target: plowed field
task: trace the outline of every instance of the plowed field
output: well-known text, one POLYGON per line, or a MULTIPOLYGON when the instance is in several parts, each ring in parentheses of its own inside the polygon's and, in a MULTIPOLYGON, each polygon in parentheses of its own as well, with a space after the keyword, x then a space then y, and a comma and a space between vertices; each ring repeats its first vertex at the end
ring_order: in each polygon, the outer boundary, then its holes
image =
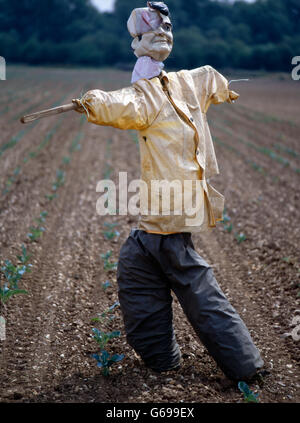
MULTIPOLYGON (((243 396, 235 384, 229 382, 200 343, 174 297, 174 323, 177 339, 183 353, 183 363, 180 371, 157 374, 145 368, 126 341, 120 307, 113 309, 114 319, 97 322, 91 321, 118 301, 115 268, 105 269, 102 255, 111 250, 110 262, 117 262, 120 248, 137 222, 137 216, 100 216, 96 214, 97 182, 107 177, 118 183, 119 172, 128 172, 128 180, 139 179, 139 154, 135 132, 93 125, 86 122, 85 116, 72 112, 38 121, 25 126, 18 119, 25 114, 66 103, 92 88, 112 90, 129 85, 130 73, 113 70, 78 70, 20 67, 10 67, 7 73, 7 81, 0 81, 0 265, 4 268, 6 259, 17 265, 23 244, 30 256, 31 272, 23 275, 18 288, 28 290, 28 295, 13 296, 0 310, 6 321, 6 339, 0 342, 0 402, 100 402, 104 403, 139 402, 200 402, 204 403, 243 402, 243 396), (93 337, 93 328, 109 331, 121 330, 121 336, 111 341, 108 347, 110 353, 124 354, 125 358, 111 367, 111 376, 104 377, 91 355, 99 351, 93 337), (27 235, 37 226, 43 228, 32 242, 27 235), (109 236, 106 224, 113 224, 120 235, 109 236), (106 290, 103 285, 107 280, 110 284, 106 290)), ((248 327, 271 373, 262 383, 249 385, 261 402, 299 402, 300 261, 300 189, 300 83, 291 80, 290 75, 266 75, 252 78, 250 82, 235 83, 234 88, 242 97, 233 105, 226 104, 210 107, 208 117, 221 173, 210 181, 226 198, 225 221, 211 231, 193 236, 195 248, 213 268, 219 284, 248 327)), ((5 276, 1 272, 0 286, 4 286, 5 276)))

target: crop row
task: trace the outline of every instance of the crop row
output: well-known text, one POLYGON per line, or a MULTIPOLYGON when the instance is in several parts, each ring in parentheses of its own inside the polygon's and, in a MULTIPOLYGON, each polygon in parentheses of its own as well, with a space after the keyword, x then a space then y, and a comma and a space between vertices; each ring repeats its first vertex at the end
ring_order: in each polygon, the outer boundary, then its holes
MULTIPOLYGON (((24 164, 37 157, 39 154, 47 145, 51 140, 61 126, 65 118, 66 117, 62 118, 47 132, 45 136, 41 142, 35 149, 31 151, 24 157, 23 162, 24 164)), ((22 166, 20 165, 14 169, 12 174, 6 181, 2 190, 2 195, 6 195, 12 189, 13 185, 17 180, 22 170, 22 166)))
MULTIPOLYGON (((4 307, 8 300, 13 296, 20 294, 27 294, 28 292, 19 288, 19 284, 24 274, 30 272, 33 266, 28 263, 30 255, 24 245, 22 245, 22 255, 16 257, 17 264, 15 265, 9 260, 4 260, 4 264, 0 270, 0 304, 4 307)), ((66 173, 65 169, 71 160, 71 156, 63 157, 61 167, 56 172, 56 178, 52 183, 51 194, 47 194, 46 198, 51 201, 58 196, 57 193, 60 188, 64 185, 66 173)), ((36 242, 40 239, 46 230, 44 224, 48 215, 48 211, 43 211, 37 219, 35 219, 34 225, 31 225, 27 237, 29 243, 36 242)), ((69 150, 70 154, 80 150, 79 140, 77 135, 72 141, 69 150)), ((82 126, 84 120, 83 116, 79 124, 82 126)))
MULTIPOLYGON (((30 132, 39 122, 38 120, 34 122, 33 122, 23 129, 19 131, 16 135, 12 136, 9 140, 0 147, 0 159, 6 151, 13 148, 22 140, 24 136, 30 132)), ((61 104, 70 94, 73 90, 67 94, 61 97, 51 105, 49 106, 50 108, 55 107, 61 104)))
POLYGON ((227 125, 221 124, 219 124, 214 121, 215 122, 210 122, 210 125, 217 128, 228 135, 233 139, 237 140, 238 142, 243 144, 268 157, 282 165, 282 166, 287 167, 294 171, 298 173, 299 169, 291 166, 290 161, 280 155, 276 153, 272 150, 266 147, 257 145, 257 144, 251 142, 238 135, 233 131, 229 130, 227 125))
MULTIPOLYGON (((239 123, 245 127, 251 120, 251 114, 248 113, 249 109, 243 106, 242 110, 246 110, 246 115, 241 110, 237 109, 234 110, 234 118, 230 112, 229 116, 227 112, 226 114, 227 108, 220 108, 218 111, 218 116, 224 115, 224 120, 221 122, 228 128, 232 127, 233 122, 235 124, 239 123)), ((272 133, 272 139, 275 141, 272 145, 275 150, 286 153, 290 158, 294 158, 298 159, 300 158, 300 154, 296 152, 293 148, 282 144, 282 142, 287 143, 285 142, 293 141, 287 135, 277 131, 274 133, 272 133)), ((257 139, 257 131, 253 132, 248 130, 248 135, 253 139, 257 139)), ((268 126, 268 133, 270 128, 268 126)), ((219 117, 217 120, 220 121, 219 117)))
MULTIPOLYGON (((108 328, 115 317, 114 313, 115 309, 121 305, 117 302, 105 310, 95 318, 92 319, 92 322, 97 322, 101 324, 101 329, 95 328, 92 329, 93 333, 93 338, 98 344, 99 351, 91 356, 97 361, 97 366, 101 368, 103 376, 108 376, 110 373, 110 367, 114 364, 121 361, 124 357, 124 354, 111 354, 107 349, 107 344, 112 340, 120 337, 121 333, 119 330, 108 331, 108 328)), ((117 242, 119 238, 120 234, 115 228, 119 225, 116 223, 105 222, 104 225, 103 235, 107 242, 117 242)), ((112 251, 108 250, 107 252, 100 255, 103 262, 103 271, 109 275, 117 269, 117 262, 112 261, 112 251)), ((106 143, 106 151, 105 153, 106 165, 103 172, 104 179, 109 179, 113 170, 110 164, 112 157, 112 149, 111 151, 112 142, 109 138, 106 143)), ((102 288, 105 293, 112 285, 111 281, 108 279, 104 282, 102 282, 102 288)))
POLYGON ((16 103, 19 99, 22 104, 25 104, 32 100, 34 94, 35 95, 38 91, 42 90, 40 86, 35 86, 35 88, 29 87, 31 88, 27 88, 27 90, 23 91, 14 90, 14 95, 10 96, 8 99, 4 98, 3 94, 2 92, 1 99, 1 103, 6 105, 0 109, 0 116, 2 116, 6 114, 15 107, 14 105, 15 101, 16 103), (27 95, 27 93, 29 94, 31 95, 27 95))

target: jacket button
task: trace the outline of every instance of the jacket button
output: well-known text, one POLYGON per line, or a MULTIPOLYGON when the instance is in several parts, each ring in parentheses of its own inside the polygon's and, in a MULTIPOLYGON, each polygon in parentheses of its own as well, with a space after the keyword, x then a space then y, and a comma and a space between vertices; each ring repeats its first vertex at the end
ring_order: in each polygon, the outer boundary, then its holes
POLYGON ((192 116, 190 119, 191 122, 194 122, 194 120, 192 116))
POLYGON ((196 152, 197 155, 201 154, 200 153, 199 149, 197 149, 196 152))

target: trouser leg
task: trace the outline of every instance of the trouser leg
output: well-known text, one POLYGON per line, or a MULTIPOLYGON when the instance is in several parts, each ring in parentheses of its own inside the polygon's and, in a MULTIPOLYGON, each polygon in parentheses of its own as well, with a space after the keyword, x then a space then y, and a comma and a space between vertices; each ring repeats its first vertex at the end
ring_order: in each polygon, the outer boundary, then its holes
POLYGON ((189 234, 181 234, 184 241, 183 248, 173 240, 164 245, 164 270, 168 275, 171 285, 187 317, 201 341, 226 375, 230 378, 236 380, 250 377, 264 364, 259 352, 252 341, 249 331, 236 311, 231 305, 217 283, 211 268, 195 251, 189 234))
MULTIPOLYGON (((139 236, 139 231, 133 229, 129 237, 122 247, 120 252, 117 275, 119 300, 124 320, 127 341, 142 358, 146 366, 158 371, 165 371, 179 366, 181 356, 179 347, 176 341, 172 323, 172 298, 169 283, 166 279, 159 265, 139 236)), ((154 243, 159 241, 159 237, 152 236, 154 243)))

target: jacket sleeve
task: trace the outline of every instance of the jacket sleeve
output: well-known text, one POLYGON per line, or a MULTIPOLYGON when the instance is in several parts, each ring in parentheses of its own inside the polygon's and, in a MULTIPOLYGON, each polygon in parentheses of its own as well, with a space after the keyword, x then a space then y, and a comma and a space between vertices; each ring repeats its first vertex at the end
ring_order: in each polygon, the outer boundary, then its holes
POLYGON ((205 66, 198 68, 191 71, 199 101, 202 110, 205 114, 211 104, 219 104, 225 102, 231 103, 235 100, 239 98, 239 94, 229 89, 227 79, 212 67, 210 66, 205 66))
POLYGON ((130 129, 141 130, 145 129, 149 126, 156 115, 155 105, 147 104, 143 91, 136 85, 115 91, 107 92, 99 90, 92 90, 87 92, 80 100, 76 100, 77 104, 81 106, 79 111, 86 113, 88 121, 95 124, 107 126, 112 126, 119 129, 130 129))

